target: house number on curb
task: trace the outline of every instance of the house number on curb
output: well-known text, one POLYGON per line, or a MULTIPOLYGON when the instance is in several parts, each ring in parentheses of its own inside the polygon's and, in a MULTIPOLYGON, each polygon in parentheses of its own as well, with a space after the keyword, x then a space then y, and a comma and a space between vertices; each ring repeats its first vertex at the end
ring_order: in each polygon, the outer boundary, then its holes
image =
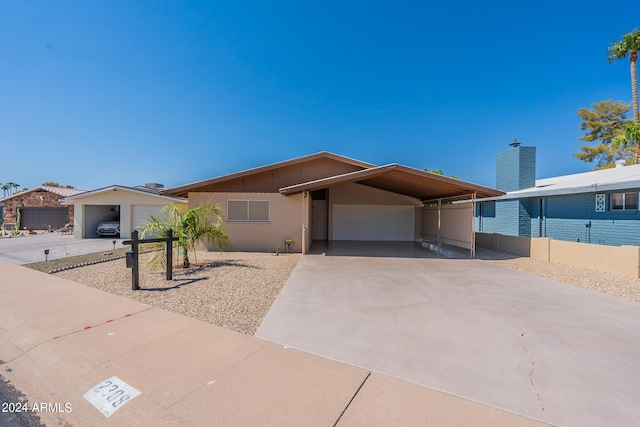
POLYGON ((92 388, 83 397, 101 412, 104 416, 108 418, 129 401, 141 394, 141 392, 132 387, 117 377, 113 376, 92 388))

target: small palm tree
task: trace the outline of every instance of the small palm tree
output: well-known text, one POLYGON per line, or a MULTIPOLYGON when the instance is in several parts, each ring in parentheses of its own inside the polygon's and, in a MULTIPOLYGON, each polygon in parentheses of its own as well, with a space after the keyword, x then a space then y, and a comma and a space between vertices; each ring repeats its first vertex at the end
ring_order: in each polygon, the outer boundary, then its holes
MULTIPOLYGON (((199 241, 207 240, 221 250, 229 245, 228 237, 221 224, 222 214, 219 206, 208 204, 200 204, 199 206, 189 209, 172 205, 165 206, 162 210, 165 220, 150 215, 149 221, 141 232, 142 239, 148 236, 166 237, 169 229, 173 230, 173 235, 178 238, 177 245, 183 255, 183 267, 187 268, 190 266, 189 251, 193 251, 195 263, 197 260, 195 246, 199 241)), ((159 250, 152 258, 150 262, 153 267, 164 264, 166 246, 162 243, 156 246, 159 250)))

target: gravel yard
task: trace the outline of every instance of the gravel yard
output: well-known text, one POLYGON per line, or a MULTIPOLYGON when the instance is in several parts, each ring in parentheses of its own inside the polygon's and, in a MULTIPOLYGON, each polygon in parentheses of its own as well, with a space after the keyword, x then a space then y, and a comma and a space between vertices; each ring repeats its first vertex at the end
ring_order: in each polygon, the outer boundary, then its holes
MULTIPOLYGON (((174 269, 174 279, 171 283, 165 280, 163 270, 151 271, 146 263, 151 254, 142 254, 140 258, 140 291, 131 291, 131 271, 125 268, 125 260, 121 259, 59 272, 58 276, 187 316, 250 335, 255 333, 300 258, 301 254, 285 254, 230 252, 198 252, 199 267, 184 270, 180 268, 174 269)), ((549 278, 583 288, 640 303, 640 280, 626 276, 564 265, 543 262, 479 248, 475 256, 501 266, 549 278)))
POLYGON ((597 270, 561 264, 545 262, 524 257, 519 257, 478 247, 476 257, 480 259, 484 259, 498 265, 527 273, 545 277, 565 283, 635 302, 640 302, 640 279, 624 275, 605 272, 597 270))
POLYGON ((165 281, 165 274, 163 270, 150 271, 146 263, 151 254, 141 254, 140 259, 140 291, 131 291, 131 270, 125 268, 125 260, 121 259, 55 273, 58 276, 177 313, 250 335, 254 334, 291 273, 301 255, 295 254, 251 253, 235 252, 197 252, 199 266, 189 269, 175 268, 172 282, 165 281))

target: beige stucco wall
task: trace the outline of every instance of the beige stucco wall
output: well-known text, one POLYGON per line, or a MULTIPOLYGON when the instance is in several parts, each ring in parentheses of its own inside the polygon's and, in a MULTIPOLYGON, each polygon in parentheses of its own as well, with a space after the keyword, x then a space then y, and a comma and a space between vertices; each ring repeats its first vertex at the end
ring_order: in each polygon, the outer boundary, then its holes
POLYGON ((529 256, 534 259, 556 263, 595 269, 603 271, 628 275, 636 278, 640 277, 640 247, 634 246, 611 246, 555 240, 548 238, 535 238, 508 236, 498 234, 476 233, 476 242, 478 246, 521 256, 529 256))
MULTIPOLYGON (((303 207, 308 206, 308 199, 302 194, 285 197, 278 193, 221 192, 223 193, 189 193, 189 206, 194 207, 201 203, 213 203, 219 205, 222 210, 224 218, 224 227, 230 239, 232 250, 243 251, 254 251, 275 252, 276 246, 280 246, 281 253, 285 251, 285 240, 289 238, 293 240, 292 252, 303 252, 303 228, 309 229, 309 212, 303 207), (270 200, 270 220, 266 222, 231 222, 226 220, 227 200, 270 200)), ((213 246, 206 249, 214 250, 213 246)))
MULTIPOLYGON (((472 244, 473 232, 473 212, 471 203, 440 205, 440 242, 445 244, 463 248, 470 249, 472 244)), ((438 239, 438 206, 422 207, 422 237, 429 242, 436 243, 438 239)))
POLYGON ((334 205, 401 205, 414 206, 415 210, 414 237, 414 241, 419 241, 421 236, 422 214, 421 208, 422 204, 420 200, 410 197, 354 183, 345 184, 334 186, 329 189, 328 206, 329 217, 328 221, 329 233, 329 240, 333 240, 333 223, 332 214, 334 205))
POLYGON ((161 197, 116 188, 114 191, 106 191, 85 196, 75 199, 73 203, 75 208, 74 227, 74 237, 79 238, 84 238, 84 215, 85 211, 84 206, 89 205, 120 206, 120 229, 121 233, 120 238, 126 239, 131 237, 131 230, 135 227, 132 223, 132 205, 158 206, 159 209, 169 204, 174 204, 186 206, 188 203, 180 203, 161 197))

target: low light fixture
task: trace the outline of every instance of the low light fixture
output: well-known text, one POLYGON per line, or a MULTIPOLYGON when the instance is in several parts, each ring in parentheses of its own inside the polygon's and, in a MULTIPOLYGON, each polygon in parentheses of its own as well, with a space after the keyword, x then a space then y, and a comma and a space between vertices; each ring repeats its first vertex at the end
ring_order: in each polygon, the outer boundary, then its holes
POLYGON ((48 255, 50 252, 50 250, 49 249, 45 249, 44 251, 45 257, 45 261, 48 261, 48 255))
POLYGON ((113 240, 112 242, 114 247, 114 251, 115 251, 116 245, 116 240, 113 240))

